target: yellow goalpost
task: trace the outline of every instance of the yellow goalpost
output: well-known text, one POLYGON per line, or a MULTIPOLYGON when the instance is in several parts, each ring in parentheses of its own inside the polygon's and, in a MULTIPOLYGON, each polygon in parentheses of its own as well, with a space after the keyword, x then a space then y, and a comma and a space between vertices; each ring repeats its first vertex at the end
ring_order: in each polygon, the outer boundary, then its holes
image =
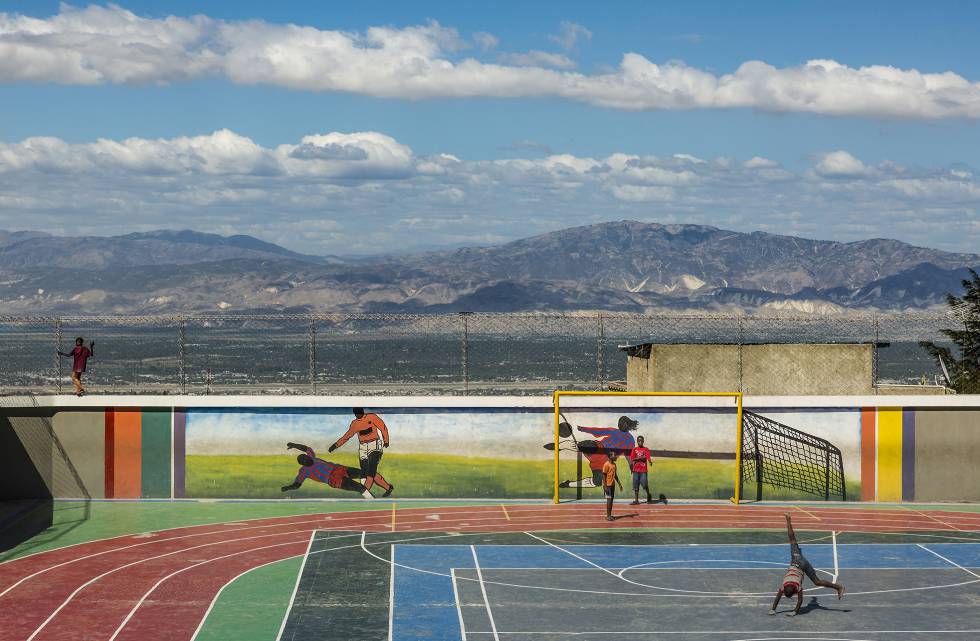
POLYGON ((733 398, 735 404, 737 428, 735 459, 735 474, 734 495, 730 500, 737 506, 741 492, 741 456, 743 395, 739 392, 636 392, 557 390, 553 393, 554 417, 554 503, 559 504, 560 450, 558 445, 561 439, 559 432, 562 412, 561 399, 565 397, 697 397, 733 398))

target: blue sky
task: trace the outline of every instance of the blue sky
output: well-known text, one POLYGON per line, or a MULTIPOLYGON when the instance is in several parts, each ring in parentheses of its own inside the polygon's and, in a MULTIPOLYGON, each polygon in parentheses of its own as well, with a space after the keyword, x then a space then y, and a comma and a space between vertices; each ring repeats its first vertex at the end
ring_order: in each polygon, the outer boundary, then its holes
POLYGON ((661 222, 687 222, 842 240, 882 236, 968 252, 980 241, 980 84, 980 3, 729 3, 610 2, 393 3, 139 2, 89 6, 14 1, 0 9, 0 229, 45 229, 57 233, 118 233, 171 226, 253 235, 312 253, 363 253, 498 242, 568 226, 628 218, 661 222), (295 151, 325 145, 315 158, 295 151))

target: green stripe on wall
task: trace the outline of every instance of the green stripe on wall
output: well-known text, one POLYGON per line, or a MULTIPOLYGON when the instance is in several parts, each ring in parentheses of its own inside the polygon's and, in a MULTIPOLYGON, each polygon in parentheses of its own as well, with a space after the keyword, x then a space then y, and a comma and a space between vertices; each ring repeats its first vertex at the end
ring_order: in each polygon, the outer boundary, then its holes
POLYGON ((145 498, 169 498, 171 493, 171 414, 170 409, 142 409, 142 457, 142 483, 140 497, 145 498))

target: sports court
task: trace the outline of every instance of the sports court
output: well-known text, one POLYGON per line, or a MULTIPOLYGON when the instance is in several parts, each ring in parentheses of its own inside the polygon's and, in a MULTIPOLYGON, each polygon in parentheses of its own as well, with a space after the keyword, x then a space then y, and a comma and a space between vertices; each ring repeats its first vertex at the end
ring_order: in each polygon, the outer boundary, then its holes
POLYGON ((331 446, 352 420, 370 415, 341 401, 325 407, 102 407, 46 415, 34 407, 8 418, 10 442, 24 449, 22 473, 55 490, 47 499, 7 503, 0 515, 0 532, 36 513, 52 520, 0 553, 0 641, 321 641, 695 639, 709 641, 977 639, 980 630, 980 505, 920 500, 930 492, 966 489, 942 479, 951 456, 929 440, 972 416, 945 408, 810 404, 745 406, 739 393, 627 394, 568 392, 546 399, 445 400, 441 408, 397 399, 369 416, 387 422, 391 443, 379 465, 396 495, 350 493, 339 483, 289 484, 313 457, 308 443, 355 475, 358 450, 331 446), (843 598, 804 579, 800 613, 795 596, 784 597, 771 617, 770 606, 789 573, 790 553, 786 514, 818 578, 847 587, 843 598), (647 435, 654 493, 633 505, 635 476, 612 462, 647 435), (602 492, 623 476, 609 519, 602 492), (269 444, 239 444, 241 434, 269 444))
POLYGON ((605 522, 603 505, 590 502, 445 505, 379 504, 295 501, 290 515, 254 517, 282 505, 237 502, 121 505, 93 504, 93 518, 81 529, 112 530, 98 519, 126 513, 131 528, 154 522, 210 518, 210 523, 139 532, 63 545, 13 558, 8 554, 0 567, 0 626, 6 639, 301 639, 606 639, 617 636, 633 639, 973 639, 980 633, 980 513, 970 507, 878 507, 835 504, 756 505, 696 502, 620 508, 616 522, 605 522), (801 614, 794 618, 784 616, 793 606, 784 599, 776 616, 765 615, 788 562, 783 512, 790 511, 804 552, 823 575, 838 578, 849 590, 842 601, 826 590, 807 588, 801 614))

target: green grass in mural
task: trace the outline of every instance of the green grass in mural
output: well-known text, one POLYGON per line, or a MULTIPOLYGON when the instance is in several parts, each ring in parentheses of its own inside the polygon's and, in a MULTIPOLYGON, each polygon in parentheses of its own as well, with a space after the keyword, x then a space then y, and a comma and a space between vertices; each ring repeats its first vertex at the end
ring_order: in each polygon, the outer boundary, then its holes
MULTIPOLYGON (((545 460, 522 460, 400 454, 385 454, 380 472, 396 486, 396 498, 546 498, 551 496, 553 484, 553 462, 545 460)), ((298 468, 294 457, 285 455, 235 455, 215 456, 193 455, 187 457, 187 496, 197 498, 283 498, 280 487, 291 482, 298 468)), ((652 491, 676 498, 728 498, 733 494, 734 464, 729 461, 682 459, 668 459, 655 462, 650 481, 652 491)), ((309 481, 299 490, 289 494, 293 497, 356 497, 353 493, 333 489, 319 483, 309 481)), ((576 470, 574 459, 561 461, 561 478, 574 478, 576 470)), ((621 483, 630 492, 631 477, 624 462, 619 463, 621 483)), ((338 463, 354 466, 357 460, 349 455, 331 457, 338 463)), ((562 497, 574 497, 574 490, 563 490, 562 497)), ((600 490, 591 490, 597 496, 600 490)), ((584 474, 589 475, 587 464, 584 474)))
MULTIPOLYGON (((551 494, 553 464, 549 461, 503 460, 499 459, 403 454, 385 454, 379 472, 396 486, 395 496, 400 498, 453 497, 480 498, 544 498, 551 494)), ((187 457, 186 493, 189 498, 282 498, 281 486, 291 483, 298 469, 295 457, 279 455, 254 455, 220 456, 191 455, 187 457)), ((331 488, 321 483, 307 481, 300 490, 288 493, 291 497, 314 498, 356 498, 356 494, 331 488)), ((330 457, 335 462, 357 467, 356 459, 349 455, 330 457)))

